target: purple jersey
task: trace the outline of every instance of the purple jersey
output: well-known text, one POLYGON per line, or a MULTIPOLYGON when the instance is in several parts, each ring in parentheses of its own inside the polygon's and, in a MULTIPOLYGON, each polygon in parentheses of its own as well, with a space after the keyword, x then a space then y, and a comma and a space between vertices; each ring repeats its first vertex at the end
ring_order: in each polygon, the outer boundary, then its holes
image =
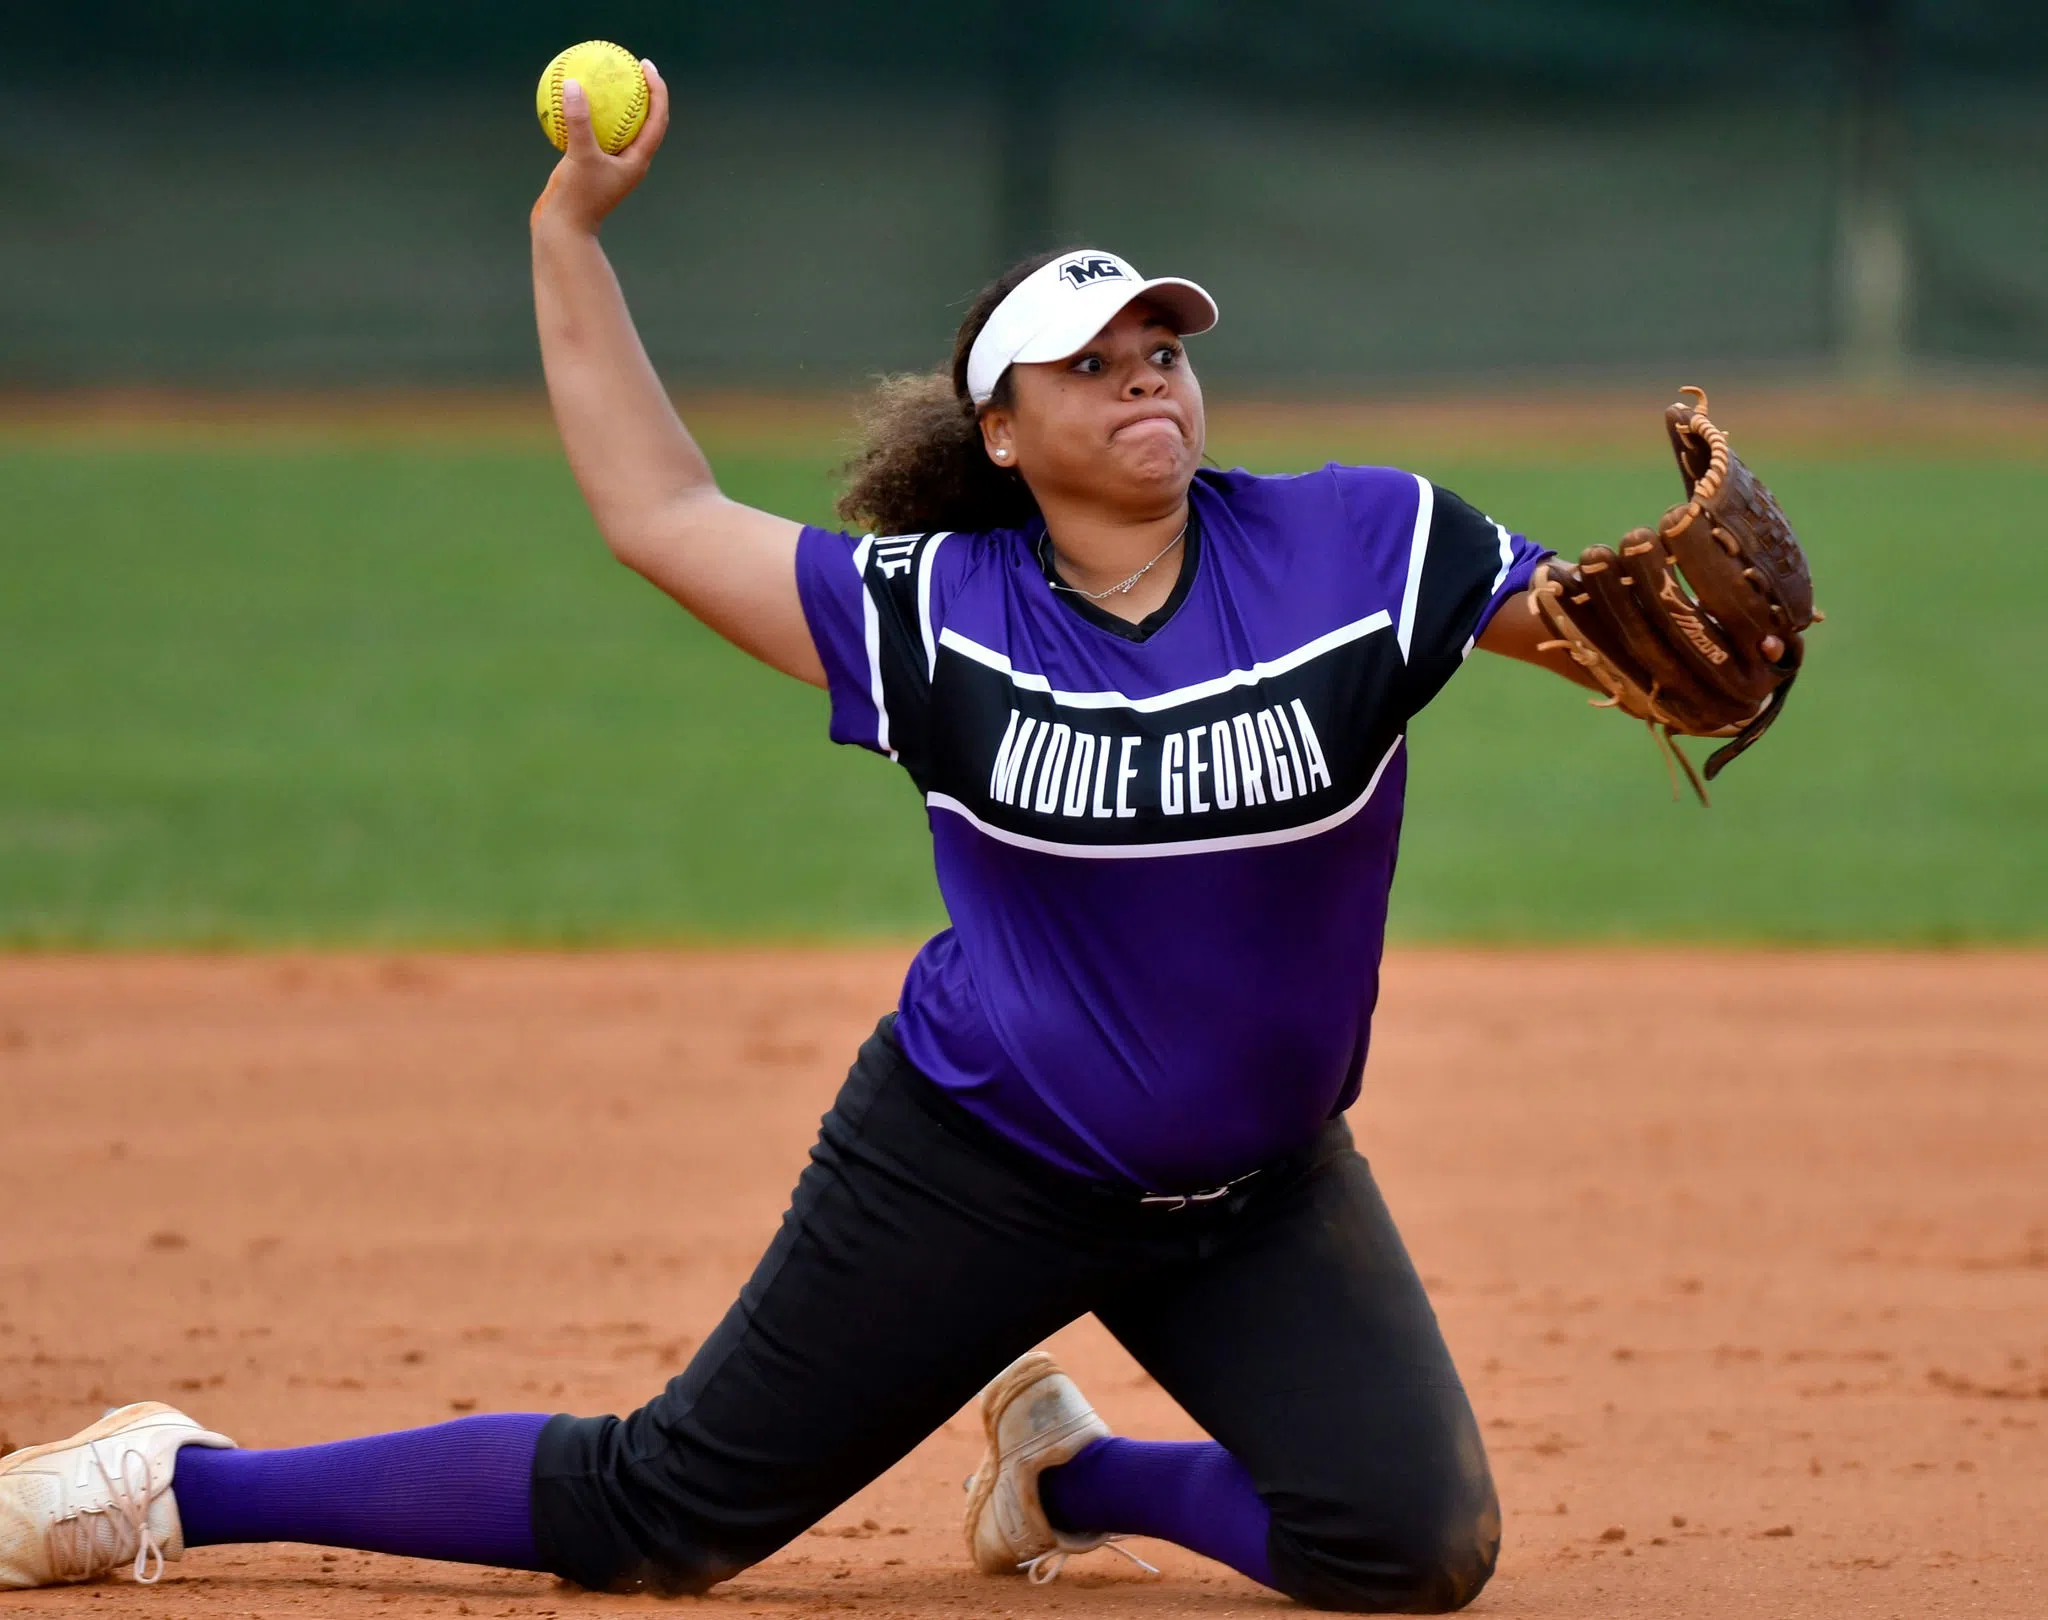
POLYGON ((1397 470, 1335 466, 1293 477, 1201 472, 1193 483, 1187 551, 1172 598, 1141 626, 1131 626, 1050 585, 1042 530, 857 537, 807 527, 796 553, 801 600, 830 681, 833 737, 898 759, 924 795, 950 927, 923 946, 906 976, 895 1033, 908 1058, 974 1114, 1053 1164, 1084 1175, 1168 1192, 1216 1185, 1302 1146, 1356 1096, 1367 1048, 1403 804, 1405 727, 1460 665, 1492 613, 1547 554, 1423 479, 1397 470))

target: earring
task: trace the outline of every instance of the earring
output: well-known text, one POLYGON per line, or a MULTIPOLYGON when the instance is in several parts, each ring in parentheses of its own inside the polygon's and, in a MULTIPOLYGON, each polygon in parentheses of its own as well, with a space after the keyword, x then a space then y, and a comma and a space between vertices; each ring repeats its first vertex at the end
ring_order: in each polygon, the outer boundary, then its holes
POLYGON ((1008 449, 1004 448, 997 448, 994 453, 997 460, 1007 460, 1010 453, 1008 449))

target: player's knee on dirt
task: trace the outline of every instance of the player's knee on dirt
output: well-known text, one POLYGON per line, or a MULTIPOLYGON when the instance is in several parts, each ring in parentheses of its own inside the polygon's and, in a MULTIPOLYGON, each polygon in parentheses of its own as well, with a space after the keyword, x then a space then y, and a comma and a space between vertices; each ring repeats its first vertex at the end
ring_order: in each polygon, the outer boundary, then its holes
POLYGON ((744 1524, 717 1510, 717 1499, 696 1486, 701 1454, 672 1440, 656 1422, 665 1396, 628 1417, 552 1418, 540 1433, 534 1471, 533 1520, 537 1549, 551 1572, 593 1591, 648 1592, 664 1597, 697 1596, 770 1554, 793 1530, 788 1526, 749 1533, 744 1524))
POLYGON ((1477 1596, 1494 1572, 1500 1540, 1499 1505, 1489 1484, 1480 1499, 1461 1492, 1456 1499, 1416 1500, 1401 1505, 1391 1519, 1383 1502, 1369 1510, 1305 1514, 1314 1524, 1290 1524, 1276 1508, 1270 1550, 1275 1583, 1287 1594, 1312 1607, 1346 1612, 1424 1614, 1447 1613, 1463 1608, 1477 1596))
POLYGON ((590 1590, 624 1594, 645 1593, 664 1598, 698 1597, 749 1567, 764 1554, 737 1554, 690 1542, 676 1526, 636 1525, 637 1533, 592 1537, 568 1553, 557 1552, 551 1561, 552 1573, 590 1590))

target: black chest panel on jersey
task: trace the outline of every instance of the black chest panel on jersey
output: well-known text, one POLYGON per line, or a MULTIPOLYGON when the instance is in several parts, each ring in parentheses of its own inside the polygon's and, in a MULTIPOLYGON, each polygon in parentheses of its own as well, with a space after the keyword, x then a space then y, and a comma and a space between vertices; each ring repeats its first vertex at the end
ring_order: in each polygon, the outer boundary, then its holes
MULTIPOLYGON (((1318 633, 1314 608, 1296 614, 1307 640, 1248 669, 1232 668, 1219 653, 1215 675, 1159 696, 1054 691, 1043 676, 1011 670, 1010 653, 931 622, 927 553, 943 535, 875 538, 863 575, 874 613, 868 629, 890 750, 933 806, 969 815, 994 834, 1078 851, 1236 839, 1277 841, 1359 806, 1412 718, 1462 662, 1481 612, 1508 568, 1506 531, 1447 491, 1436 491, 1419 578, 1393 584, 1393 601, 1318 633)), ((1087 618, 1062 603, 1077 634, 1100 634, 1087 618)), ((1181 581, 1179 615, 1200 609, 1181 581)), ((1352 613, 1372 605, 1364 592, 1348 592, 1352 613)), ((986 610, 975 621, 1001 622, 986 610)))
POLYGON ((1115 846, 1265 834, 1316 822, 1352 804, 1367 790, 1400 728, 1391 697, 1401 664, 1390 627, 1381 624, 1278 671, 1242 679, 1170 704, 1116 701, 1103 694, 1057 694, 1035 681, 1024 683, 951 645, 940 645, 926 724, 926 745, 913 773, 925 793, 942 795, 994 829, 1064 844, 1115 846))

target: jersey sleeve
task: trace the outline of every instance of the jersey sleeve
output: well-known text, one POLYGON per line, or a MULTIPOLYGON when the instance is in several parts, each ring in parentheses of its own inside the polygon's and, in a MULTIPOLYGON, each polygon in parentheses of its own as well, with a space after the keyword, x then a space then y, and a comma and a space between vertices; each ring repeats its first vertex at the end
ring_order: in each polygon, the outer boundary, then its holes
POLYGON ((826 672, 831 703, 830 736, 836 742, 864 747, 904 764, 918 778, 924 765, 937 632, 933 598, 933 568, 943 535, 857 536, 806 526, 799 537, 796 561, 798 590, 808 626, 826 672))
POLYGON ((1501 604, 1527 586, 1536 566, 1552 552, 1503 527, 1451 492, 1417 477, 1418 500, 1395 628, 1404 667, 1404 707, 1411 716, 1428 704, 1463 662, 1501 604))

